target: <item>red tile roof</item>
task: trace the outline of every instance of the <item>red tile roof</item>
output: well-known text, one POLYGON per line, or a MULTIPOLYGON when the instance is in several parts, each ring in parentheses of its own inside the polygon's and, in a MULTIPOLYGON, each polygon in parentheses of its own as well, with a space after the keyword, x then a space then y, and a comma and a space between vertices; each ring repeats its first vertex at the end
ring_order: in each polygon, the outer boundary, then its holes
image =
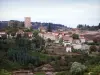
POLYGON ((71 39, 71 37, 67 36, 63 36, 63 40, 65 40, 66 41, 71 39))

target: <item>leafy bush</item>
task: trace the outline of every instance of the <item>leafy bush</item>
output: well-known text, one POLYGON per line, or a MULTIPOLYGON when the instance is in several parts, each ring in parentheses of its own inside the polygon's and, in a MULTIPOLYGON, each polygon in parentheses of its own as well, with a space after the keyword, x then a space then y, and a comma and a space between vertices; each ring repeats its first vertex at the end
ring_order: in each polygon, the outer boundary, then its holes
POLYGON ((93 65, 100 64, 100 56, 94 56, 96 57, 92 56, 90 57, 88 57, 88 58, 85 62, 86 65, 93 65))
POLYGON ((92 68, 88 71, 91 72, 91 75, 99 75, 100 73, 100 65, 96 65, 98 66, 90 67, 92 68))
POLYGON ((74 33, 73 35, 72 33, 72 38, 75 39, 79 39, 79 35, 74 33))
POLYGON ((1 68, 0 75, 11 75, 11 73, 6 70, 2 69, 1 68))
POLYGON ((85 70, 86 70, 86 67, 80 63, 76 62, 75 61, 72 65, 70 70, 71 74, 72 75, 83 75, 85 70))
POLYGON ((97 51, 97 47, 95 45, 91 45, 93 46, 90 46, 90 54, 92 52, 96 52, 97 51))

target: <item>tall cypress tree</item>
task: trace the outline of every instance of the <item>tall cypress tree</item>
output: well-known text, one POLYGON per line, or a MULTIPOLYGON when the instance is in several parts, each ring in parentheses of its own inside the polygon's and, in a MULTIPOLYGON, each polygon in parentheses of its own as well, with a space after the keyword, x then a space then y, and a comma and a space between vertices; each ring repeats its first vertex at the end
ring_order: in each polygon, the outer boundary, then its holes
POLYGON ((50 23, 49 24, 47 30, 48 32, 52 32, 52 29, 50 23))

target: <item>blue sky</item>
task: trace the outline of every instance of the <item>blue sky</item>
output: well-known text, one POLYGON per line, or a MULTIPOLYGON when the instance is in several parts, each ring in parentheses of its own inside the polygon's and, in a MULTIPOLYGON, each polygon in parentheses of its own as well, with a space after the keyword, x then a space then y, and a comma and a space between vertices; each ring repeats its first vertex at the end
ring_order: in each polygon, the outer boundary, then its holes
POLYGON ((0 0, 0 20, 10 20, 14 19, 15 20, 19 20, 24 21, 24 17, 31 17, 31 20, 34 22, 49 22, 63 24, 69 27, 75 27, 79 24, 85 24, 94 25, 98 25, 99 22, 100 24, 100 0, 0 0))

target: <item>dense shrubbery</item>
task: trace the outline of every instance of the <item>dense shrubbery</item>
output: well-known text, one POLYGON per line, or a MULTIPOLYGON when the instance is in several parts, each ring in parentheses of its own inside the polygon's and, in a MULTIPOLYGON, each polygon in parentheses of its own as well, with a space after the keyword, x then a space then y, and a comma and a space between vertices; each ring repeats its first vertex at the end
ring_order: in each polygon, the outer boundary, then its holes
POLYGON ((0 38, 0 69, 5 69, 9 71, 13 70, 14 69, 22 69, 20 68, 25 69, 35 69, 33 68, 38 67, 40 66, 48 63, 52 61, 55 61, 56 57, 50 56, 46 55, 48 54, 43 54, 42 51, 43 50, 45 49, 45 41, 39 36, 38 35, 38 31, 33 31, 33 35, 34 35, 32 40, 31 40, 27 37, 23 37, 19 34, 16 38, 0 38))
POLYGON ((99 75, 100 73, 100 65, 96 65, 98 66, 93 66, 95 67, 91 68, 90 73, 91 71, 91 75, 99 75))
POLYGON ((100 45, 100 42, 90 42, 92 43, 85 42, 85 44, 90 45, 100 45))
MULTIPOLYGON (((89 72, 95 72, 96 74, 95 70, 96 72, 96 68, 99 72, 99 70, 96 66, 100 67, 97 65, 100 65, 100 56, 99 55, 94 57, 95 56, 82 55, 78 55, 80 56, 66 56, 64 61, 63 61, 60 59, 56 60, 54 65, 54 62, 53 62, 55 70, 58 71, 57 75, 68 75, 66 74, 71 75, 71 71, 70 70, 74 69, 72 70, 79 73, 77 73, 76 74, 77 75, 88 75, 89 72), (77 66, 73 68, 73 67, 71 69, 71 66, 74 62, 78 62, 79 64, 77 65, 73 65, 75 66, 77 66), (83 72, 82 72, 79 70, 83 70, 83 72), (86 66, 81 65, 84 64, 86 66), (81 64, 79 63, 83 63, 81 64), (78 69, 79 71, 77 71, 78 69), (81 68, 82 67, 84 68, 81 68), (79 74, 80 73, 82 74, 79 74)), ((74 74, 72 75, 76 75, 75 74, 75 73, 74 74)), ((98 71, 97 74, 96 75, 98 74, 98 71)), ((93 74, 95 75, 94 73, 93 74)))
POLYGON ((0 71, 0 75, 11 75, 11 73, 6 70, 2 69, 0 71))
POLYGON ((72 52, 75 53, 83 54, 87 54, 87 50, 83 50, 77 49, 72 49, 72 52))
POLYGON ((80 63, 76 62, 74 62, 71 67, 70 71, 71 75, 83 75, 86 69, 86 67, 80 63))
POLYGON ((35 52, 33 53, 37 52, 41 52, 44 48, 45 42, 42 38, 38 36, 38 34, 35 35, 37 36, 32 37, 34 38, 33 40, 29 40, 29 38, 19 36, 16 38, 11 38, 13 39, 9 38, 7 38, 3 39, 5 38, 0 38, 0 69, 4 68, 9 70, 11 69, 16 69, 21 68, 28 67, 29 64, 32 64, 34 66, 39 66, 41 64, 41 60, 40 57, 35 56, 29 53, 35 52), (20 67, 17 67, 18 66, 20 67), (8 68, 9 66, 9 69, 8 68))
MULTIPOLYGON (((36 30, 36 33, 33 32, 35 36, 34 36, 32 40, 30 40, 26 37, 21 37, 20 35, 16 38, 11 38, 13 39, 9 38, 8 39, 6 38, 0 38, 0 69, 5 69, 9 71, 13 70, 14 69, 18 69, 22 68, 27 69, 35 69, 33 68, 38 67, 45 64, 49 63, 54 67, 55 71, 58 71, 61 73, 57 73, 57 75, 68 75, 72 74, 73 75, 73 73, 77 75, 83 75, 85 71, 85 66, 87 67, 86 73, 84 74, 88 74, 89 72, 93 72, 90 74, 94 75, 98 75, 99 71, 100 72, 99 68, 100 70, 100 55, 96 56, 90 56, 83 50, 73 50, 73 52, 78 53, 81 55, 77 55, 65 56, 65 59, 63 59, 59 56, 55 57, 57 56, 48 56, 47 54, 43 54, 42 51, 42 50, 46 49, 43 47, 45 46, 45 42, 42 38, 38 36, 38 32, 36 30), (63 71, 64 72, 61 72, 59 71, 63 71), (73 63, 76 62, 78 63, 73 63), (81 62, 82 64, 80 64, 81 62), (83 63, 84 65, 82 65, 83 63), (70 69, 71 67, 71 71, 70 69)), ((3 75, 10 75, 10 73, 4 70, 1 70, 0 74, 3 75)), ((95 49, 97 48, 93 47, 92 46, 91 51, 95 51, 95 49)), ((51 40, 47 41, 50 42, 50 41, 51 40)))

